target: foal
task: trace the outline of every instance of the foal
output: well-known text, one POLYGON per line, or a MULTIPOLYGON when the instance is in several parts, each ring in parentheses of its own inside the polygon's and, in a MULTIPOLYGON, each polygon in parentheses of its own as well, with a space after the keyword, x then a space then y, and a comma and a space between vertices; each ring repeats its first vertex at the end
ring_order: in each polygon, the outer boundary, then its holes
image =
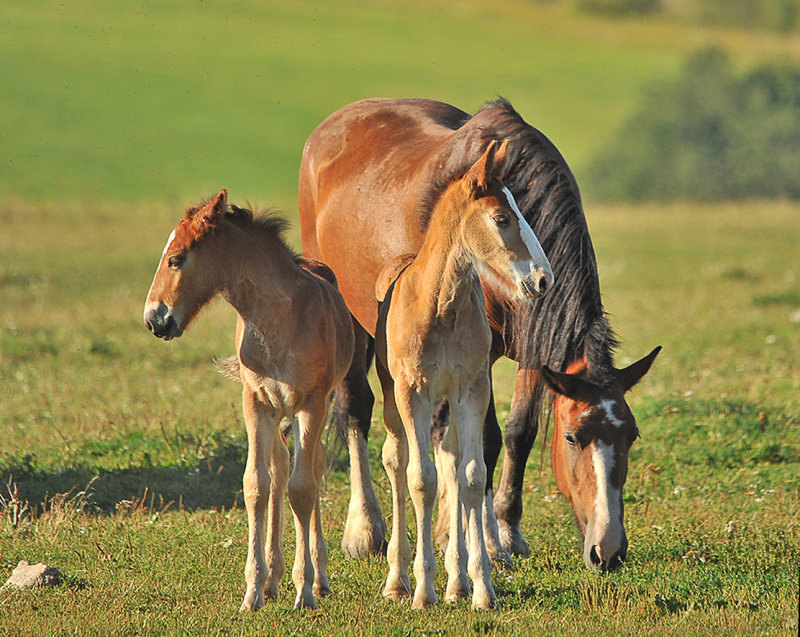
POLYGON ((414 566, 416 585, 412 607, 423 608, 438 602, 434 587, 436 564, 432 542, 431 519, 437 488, 437 471, 430 457, 430 424, 434 409, 442 398, 449 399, 451 421, 441 446, 440 467, 450 507, 450 539, 445 556, 448 579, 445 600, 450 601, 469 595, 468 571, 474 586, 472 605, 477 608, 492 608, 495 596, 490 579, 491 567, 484 541, 482 513, 486 476, 482 445, 483 420, 490 400, 489 356, 491 337, 478 270, 506 288, 508 298, 520 301, 537 295, 552 283, 552 270, 533 232, 517 210, 510 192, 499 182, 506 163, 506 143, 498 149, 494 141, 461 180, 453 181, 442 193, 433 210, 427 235, 417 255, 404 260, 408 265, 397 275, 402 263, 385 267, 376 284, 376 296, 382 301, 376 332, 376 361, 384 398, 384 421, 388 431, 382 457, 393 489, 393 522, 388 551, 389 571, 383 595, 394 597, 407 596, 411 590, 408 574, 411 550, 406 534, 405 512, 406 480, 409 484, 417 521, 417 551, 414 566), (461 502, 465 507, 468 539, 468 556, 462 527, 461 502))
POLYGON ((243 410, 248 438, 248 452, 243 484, 249 525, 248 552, 245 573, 247 589, 241 610, 258 610, 266 597, 276 597, 285 566, 282 548, 283 494, 288 482, 289 499, 294 513, 297 543, 292 579, 298 591, 294 607, 316 607, 315 595, 330 594, 326 573, 327 550, 321 530, 318 490, 325 454, 321 443, 330 393, 346 374, 353 352, 353 329, 348 309, 337 290, 332 272, 325 265, 295 255, 281 237, 286 221, 272 216, 254 218, 252 212, 228 205, 224 189, 209 203, 188 209, 167 242, 144 306, 144 322, 153 334, 165 340, 180 336, 201 308, 218 293, 238 311, 236 338, 239 371, 243 387, 243 410), (295 464, 289 478, 289 452, 279 426, 283 417, 291 420, 295 438, 295 464))

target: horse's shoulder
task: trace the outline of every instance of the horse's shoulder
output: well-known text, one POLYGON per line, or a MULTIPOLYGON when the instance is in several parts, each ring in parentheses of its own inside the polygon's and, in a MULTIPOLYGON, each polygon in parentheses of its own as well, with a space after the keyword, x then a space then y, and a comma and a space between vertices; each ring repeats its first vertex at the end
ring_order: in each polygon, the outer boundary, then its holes
POLYGON ((375 286, 375 293, 378 301, 383 301, 388 290, 403 270, 415 259, 416 255, 411 253, 407 253, 395 258, 387 263, 381 271, 377 278, 375 286))

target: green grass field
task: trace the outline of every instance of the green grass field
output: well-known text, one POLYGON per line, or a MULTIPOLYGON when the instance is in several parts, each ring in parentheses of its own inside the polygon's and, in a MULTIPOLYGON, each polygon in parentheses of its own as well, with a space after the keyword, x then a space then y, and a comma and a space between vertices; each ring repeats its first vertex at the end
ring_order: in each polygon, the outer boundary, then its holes
MULTIPOLYGON (((711 41, 725 47, 744 66, 767 60, 800 61, 797 37, 683 28, 664 22, 605 22, 545 3, 504 0, 487 6, 474 2, 398 3, 348 0, 336 3, 179 2, 114 5, 86 0, 68 5, 11 1, 0 5, 0 137, 6 149, 0 167, 0 581, 23 559, 50 563, 65 573, 64 587, 28 592, 0 591, 0 634, 391 634, 607 634, 792 635, 797 633, 800 544, 800 259, 800 205, 776 202, 626 207, 587 207, 607 309, 622 340, 617 365, 637 359, 659 343, 665 347, 648 376, 628 396, 643 435, 633 448, 625 498, 630 560, 621 572, 600 578, 584 569, 571 510, 556 490, 540 438, 528 465, 523 526, 534 553, 510 574, 494 573, 500 610, 481 614, 462 602, 420 613, 381 598, 384 560, 348 561, 338 550, 347 507, 346 456, 329 435, 329 466, 323 502, 333 594, 317 612, 293 612, 293 588, 287 576, 280 597, 253 616, 240 615, 247 530, 240 489, 245 447, 238 386, 217 374, 212 359, 233 353, 234 314, 220 302, 202 315, 182 339, 166 344, 152 337, 141 324, 142 305, 163 245, 187 202, 228 186, 232 201, 294 208, 296 173, 303 141, 317 123, 341 104, 374 94, 440 97, 471 111, 500 93, 555 141, 577 172, 634 106, 642 85, 679 68, 685 54, 711 41)), ((372 439, 373 475, 386 514, 390 487, 379 461, 383 436, 379 392, 372 439)), ((497 372, 496 397, 500 417, 507 415, 514 367, 504 361, 497 372)), ((284 541, 289 556, 295 543, 290 523, 284 541)))

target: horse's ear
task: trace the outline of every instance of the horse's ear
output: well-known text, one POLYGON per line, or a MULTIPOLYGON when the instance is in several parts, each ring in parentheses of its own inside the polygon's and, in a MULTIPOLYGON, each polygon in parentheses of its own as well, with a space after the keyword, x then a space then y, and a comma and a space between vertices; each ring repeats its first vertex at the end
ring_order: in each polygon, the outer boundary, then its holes
POLYGON ((501 181, 504 177, 508 161, 508 154, 507 150, 508 146, 508 139, 504 139, 494 154, 494 163, 492 169, 492 173, 495 178, 501 181))
POLYGON ((211 204, 215 215, 222 215, 226 213, 228 209, 227 196, 227 190, 223 188, 216 196, 212 201, 211 204))
POLYGON ((619 381, 625 393, 634 386, 649 370, 654 360, 660 351, 662 346, 658 346, 649 354, 643 358, 618 372, 619 381))
POLYGON ((545 365, 541 367, 539 371, 540 375, 549 388, 555 392, 564 396, 574 398, 578 392, 583 381, 576 376, 568 373, 556 372, 545 365))
POLYGON ((465 186, 470 193, 480 192, 486 189, 493 173, 493 169, 495 162, 495 154, 497 146, 497 142, 493 139, 489 144, 480 158, 474 163, 465 176, 465 186))

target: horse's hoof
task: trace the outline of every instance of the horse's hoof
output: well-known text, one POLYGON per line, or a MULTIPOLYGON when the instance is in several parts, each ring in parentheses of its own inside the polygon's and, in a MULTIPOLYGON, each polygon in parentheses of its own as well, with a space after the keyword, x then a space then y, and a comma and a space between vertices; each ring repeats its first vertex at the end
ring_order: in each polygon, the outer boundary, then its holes
POLYGON ((404 599, 411 597, 410 581, 409 583, 397 582, 399 583, 386 584, 382 593, 384 597, 397 600, 404 599))
POLYGON ((447 589, 445 593, 445 603, 453 603, 457 601, 469 598, 470 592, 472 592, 468 589, 460 588, 454 588, 454 590, 447 589))
POLYGON ((255 612, 263 606, 265 602, 264 595, 253 590, 247 592, 240 608, 240 612, 255 612))
POLYGON ((351 558, 358 559, 366 558, 371 555, 385 555, 387 550, 388 545, 383 535, 376 535, 370 529, 366 529, 359 533, 345 533, 342 540, 341 548, 345 555, 351 558))
POLYGON ((506 572, 514 572, 514 565, 512 556, 504 547, 495 547, 495 550, 489 552, 489 556, 493 564, 498 570, 506 572))
POLYGON ((313 591, 315 597, 323 598, 331 595, 332 593, 330 588, 327 583, 324 585, 315 585, 313 591))
POLYGON ((502 546, 511 555, 526 558, 530 557, 530 549, 522 534, 521 530, 518 525, 512 526, 506 524, 498 521, 499 531, 499 536, 502 546))
POLYGON ((295 610, 307 609, 316 610, 318 606, 314 597, 310 592, 305 593, 298 593, 294 606, 295 610))
POLYGON ((433 598, 426 598, 418 600, 417 601, 416 597, 412 603, 412 609, 419 610, 425 610, 439 603, 435 595, 433 598))

